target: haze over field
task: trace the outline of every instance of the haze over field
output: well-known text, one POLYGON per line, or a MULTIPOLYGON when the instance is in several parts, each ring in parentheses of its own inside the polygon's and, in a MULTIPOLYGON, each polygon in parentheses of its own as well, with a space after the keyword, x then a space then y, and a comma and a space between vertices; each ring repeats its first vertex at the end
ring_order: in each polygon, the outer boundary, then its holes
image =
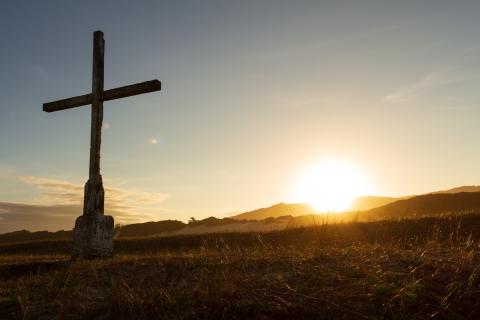
MULTIPOLYGON (((321 212, 312 205, 299 203, 281 203, 238 214, 222 219, 211 217, 199 220, 191 217, 187 223, 176 220, 165 220, 140 223, 117 224, 114 234, 116 239, 146 237, 164 237, 181 235, 206 234, 232 232, 242 233, 279 231, 297 228, 353 222, 359 223, 382 221, 426 218, 451 217, 467 214, 473 214, 480 211, 480 186, 465 186, 422 195, 397 198, 381 197, 370 197, 366 196, 355 199, 347 212, 321 212)), ((54 230, 50 232, 43 230, 39 231, 35 229, 25 230, 16 230, 12 232, 0 233, 0 245, 6 243, 68 239, 72 237, 72 232, 69 227, 64 230, 54 230)), ((38 207, 33 207, 32 211, 42 212, 38 207)), ((74 215, 76 207, 72 207, 74 215)))

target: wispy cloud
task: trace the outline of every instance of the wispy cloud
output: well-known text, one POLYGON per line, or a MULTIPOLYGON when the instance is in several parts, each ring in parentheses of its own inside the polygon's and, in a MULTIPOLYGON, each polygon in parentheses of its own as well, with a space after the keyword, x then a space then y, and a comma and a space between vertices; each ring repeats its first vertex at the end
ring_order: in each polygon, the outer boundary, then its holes
POLYGON ((433 71, 414 82, 410 84, 404 86, 392 92, 387 94, 383 97, 383 101, 389 103, 399 103, 407 101, 418 97, 425 91, 430 89, 455 83, 460 82, 467 79, 466 76, 457 74, 452 72, 438 71, 433 71))
MULTIPOLYGON (((65 228, 70 230, 76 217, 82 214, 83 198, 83 185, 55 179, 31 176, 23 176, 19 179, 36 188, 40 191, 39 195, 29 201, 20 203, 6 202, 0 202, 0 232, 15 230, 26 228, 33 230, 53 230, 65 228)), ((162 193, 123 188, 105 187, 105 213, 114 215, 117 223, 128 223, 159 219, 151 211, 151 207, 164 201, 169 195, 162 193)))
POLYGON ((260 52, 261 56, 267 59, 278 58, 286 58, 302 56, 306 54, 313 53, 323 50, 334 50, 341 46, 351 42, 360 41, 373 37, 377 37, 384 33, 392 32, 412 25, 411 21, 403 21, 398 23, 372 27, 368 29, 360 30, 341 36, 324 39, 324 40, 315 42, 307 41, 302 45, 302 44, 295 46, 284 46, 280 48, 277 48, 273 51, 269 50, 264 52, 260 52))
POLYGON ((272 95, 271 99, 272 99, 275 105, 280 105, 284 106, 289 109, 295 110, 306 109, 306 108, 331 107, 344 105, 348 102, 350 98, 349 94, 341 93, 324 93, 312 92, 304 91, 306 92, 284 94, 286 93, 276 94, 272 95))
MULTIPOLYGON (((72 183, 65 181, 41 177, 29 176, 23 176, 19 178, 28 184, 43 190, 40 196, 32 201, 37 204, 75 205, 83 203, 83 195, 84 185, 72 183)), ((141 211, 150 205, 159 203, 168 198, 168 194, 153 192, 148 192, 139 190, 131 189, 109 187, 105 187, 106 206, 106 210, 126 210, 128 211, 137 210, 141 211)))

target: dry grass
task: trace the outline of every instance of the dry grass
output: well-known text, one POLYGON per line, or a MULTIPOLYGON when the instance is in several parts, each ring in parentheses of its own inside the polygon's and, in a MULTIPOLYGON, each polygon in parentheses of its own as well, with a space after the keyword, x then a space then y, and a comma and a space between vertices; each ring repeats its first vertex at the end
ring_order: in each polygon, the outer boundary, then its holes
POLYGON ((0 319, 156 319, 201 318, 308 319, 477 319, 480 315, 480 228, 476 227, 480 222, 480 215, 467 215, 454 217, 365 224, 357 223, 315 227, 262 234, 227 234, 123 240, 116 242, 117 254, 112 260, 88 261, 70 264, 68 260, 69 241, 0 246, 0 319))

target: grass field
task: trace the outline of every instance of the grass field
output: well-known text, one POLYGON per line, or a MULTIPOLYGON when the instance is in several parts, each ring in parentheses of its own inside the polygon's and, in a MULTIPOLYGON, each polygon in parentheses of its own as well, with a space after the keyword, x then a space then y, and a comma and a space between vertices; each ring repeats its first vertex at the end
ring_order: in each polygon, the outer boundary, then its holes
POLYGON ((189 318, 212 319, 268 319, 476 319, 480 318, 480 215, 469 214, 453 216, 397 221, 328 225, 266 233, 235 233, 119 240, 115 242, 116 255, 113 259, 69 263, 70 243, 69 239, 45 242, 0 245, 0 319, 168 319, 189 318))

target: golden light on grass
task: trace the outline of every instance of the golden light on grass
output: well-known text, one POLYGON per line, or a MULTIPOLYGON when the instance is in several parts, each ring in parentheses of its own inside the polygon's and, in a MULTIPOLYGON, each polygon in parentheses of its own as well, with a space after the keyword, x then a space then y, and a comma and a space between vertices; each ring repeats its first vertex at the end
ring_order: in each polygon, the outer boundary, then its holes
POLYGON ((370 189, 368 181, 362 171, 352 164, 336 160, 324 161, 314 166, 307 169, 301 176, 297 182, 294 191, 293 201, 298 202, 303 202, 311 205, 317 210, 321 212, 340 212, 348 210, 356 197, 369 193, 370 189))

